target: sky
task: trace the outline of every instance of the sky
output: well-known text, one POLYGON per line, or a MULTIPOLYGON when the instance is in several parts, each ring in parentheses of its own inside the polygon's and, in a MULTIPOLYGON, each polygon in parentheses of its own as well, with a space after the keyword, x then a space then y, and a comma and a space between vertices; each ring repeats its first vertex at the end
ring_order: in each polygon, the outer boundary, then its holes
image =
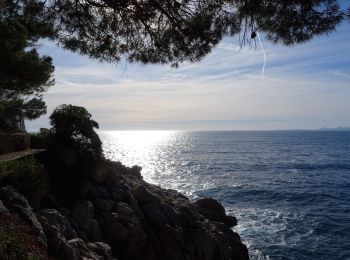
POLYGON ((176 69, 166 65, 148 65, 120 63, 118 65, 98 62, 60 48, 50 41, 40 43, 39 53, 52 56, 55 67, 55 85, 43 95, 48 107, 48 114, 33 121, 26 122, 27 130, 35 131, 42 127, 49 127, 49 116, 54 108, 61 104, 71 104, 85 107, 92 115, 93 119, 100 123, 100 130, 257 130, 314 129, 325 127, 350 127, 350 22, 344 22, 335 32, 316 38, 305 44, 288 47, 272 44, 265 39, 264 35, 260 35, 267 59, 265 71, 263 76, 264 55, 258 42, 256 48, 240 47, 236 38, 226 38, 208 56, 198 63, 185 63, 176 69))

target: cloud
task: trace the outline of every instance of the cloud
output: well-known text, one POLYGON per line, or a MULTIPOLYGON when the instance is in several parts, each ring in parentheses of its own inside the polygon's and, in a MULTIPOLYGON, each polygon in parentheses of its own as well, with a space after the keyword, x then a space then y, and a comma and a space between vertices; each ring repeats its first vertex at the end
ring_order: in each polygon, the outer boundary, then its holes
POLYGON ((346 73, 338 70, 332 70, 330 71, 333 75, 338 76, 346 79, 350 79, 350 73, 346 73))
MULTIPOLYGON (((109 129, 146 128, 176 128, 177 124, 182 128, 217 129, 221 128, 244 129, 293 128, 350 125, 348 114, 350 113, 348 80, 350 73, 350 54, 347 49, 350 38, 350 28, 344 26, 329 37, 320 37, 309 43, 291 48, 273 45, 263 40, 268 59, 264 82, 261 82, 261 71, 264 59, 260 49, 246 47, 241 49, 234 39, 226 39, 209 55, 201 63, 186 63, 177 70, 165 65, 148 65, 102 64, 57 48, 51 44, 43 50, 54 57, 56 85, 44 95, 50 113, 55 106, 64 103, 69 103, 87 107, 101 126, 109 129)), ((47 124, 48 120, 46 116, 28 125, 33 128, 41 124, 47 124)))

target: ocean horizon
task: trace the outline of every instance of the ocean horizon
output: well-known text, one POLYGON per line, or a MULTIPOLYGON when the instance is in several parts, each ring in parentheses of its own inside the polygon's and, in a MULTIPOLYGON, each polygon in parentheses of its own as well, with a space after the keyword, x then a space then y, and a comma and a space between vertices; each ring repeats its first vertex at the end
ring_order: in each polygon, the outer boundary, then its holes
POLYGON ((99 131, 105 155, 108 159, 120 161, 127 166, 138 165, 142 167, 142 174, 145 180, 165 188, 175 189, 194 199, 205 197, 211 197, 220 201, 225 207, 228 214, 236 216, 238 220, 238 226, 234 228, 248 247, 251 259, 256 260, 271 259, 350 259, 350 178, 350 131, 332 129, 327 131, 313 130, 235 131, 99 131))

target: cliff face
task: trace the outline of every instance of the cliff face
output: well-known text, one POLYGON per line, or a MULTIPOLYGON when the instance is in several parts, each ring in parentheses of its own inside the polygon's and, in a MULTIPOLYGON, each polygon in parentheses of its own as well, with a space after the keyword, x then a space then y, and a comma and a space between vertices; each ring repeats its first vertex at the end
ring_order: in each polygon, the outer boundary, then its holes
POLYGON ((192 203, 188 198, 174 190, 168 190, 149 184, 142 180, 139 167, 128 168, 116 162, 106 161, 95 168, 89 179, 79 182, 78 200, 70 201, 66 198, 64 204, 58 194, 48 196, 34 214, 24 197, 18 194, 10 187, 0 187, 0 201, 9 211, 13 211, 25 218, 44 245, 50 256, 60 259, 121 259, 131 260, 135 259, 156 260, 184 260, 249 259, 246 246, 241 242, 239 235, 233 232, 230 228, 238 223, 234 217, 226 216, 224 208, 216 201, 212 199, 203 199, 192 203))

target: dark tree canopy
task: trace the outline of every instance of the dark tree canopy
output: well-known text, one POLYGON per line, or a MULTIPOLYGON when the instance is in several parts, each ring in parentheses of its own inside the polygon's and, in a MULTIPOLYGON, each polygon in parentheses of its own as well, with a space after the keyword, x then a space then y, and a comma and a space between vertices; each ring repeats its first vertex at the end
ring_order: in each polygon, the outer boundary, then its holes
POLYGON ((103 61, 118 62, 121 58, 125 58, 130 62, 153 63, 169 63, 176 65, 184 61, 198 61, 211 51, 225 36, 233 36, 241 34, 242 43, 250 38, 250 33, 255 31, 264 32, 271 41, 288 45, 305 42, 315 36, 333 31, 339 23, 349 15, 349 11, 341 11, 338 0, 191 0, 49 0, 50 15, 54 20, 58 40, 63 47, 103 61))
POLYGON ((117 62, 124 58, 129 62, 154 63, 169 63, 175 66, 185 61, 197 62, 204 57, 226 36, 238 36, 242 45, 257 35, 255 32, 263 32, 271 42, 287 45, 306 42, 315 36, 332 32, 345 19, 350 17, 350 9, 342 11, 338 0, 73 0, 0 0, 0 127, 6 120, 3 115, 15 113, 22 118, 34 119, 47 111, 41 96, 53 82, 51 77, 54 69, 51 58, 46 56, 40 56, 34 46, 40 38, 51 38, 65 48, 101 61, 117 62))
POLYGON ((46 107, 41 95, 49 86, 53 85, 52 74, 54 69, 51 58, 47 56, 40 56, 34 46, 38 39, 44 37, 48 37, 53 35, 52 25, 43 20, 44 5, 35 1, 31 1, 23 2, 3 1, 0 10, 0 113, 0 129, 8 131, 24 130, 24 118, 31 120, 38 117, 46 112, 46 107))
POLYGON ((129 62, 154 63, 169 63, 175 65, 185 61, 198 61, 206 55, 226 36, 239 36, 243 45, 250 37, 251 33, 256 31, 265 33, 272 42, 290 45, 307 41, 318 35, 333 31, 341 21, 350 16, 349 10, 342 10, 337 0, 161 0, 22 0, 0 0, 0 4, 4 7, 0 14, 7 17, 22 16, 21 24, 25 26, 33 38, 50 36, 50 25, 54 30, 54 38, 62 47, 91 57, 102 61, 117 62, 124 58, 129 62))
POLYGON ((102 151, 101 142, 97 134, 94 129, 99 127, 98 123, 91 118, 91 114, 83 107, 76 106, 63 104, 56 108, 53 112, 50 117, 50 123, 52 126, 51 132, 52 131, 59 145, 65 144, 73 147, 77 150, 79 150, 80 155, 88 156, 91 161, 97 160, 102 155, 102 151))
POLYGON ((0 9, 0 77, 1 97, 10 98, 19 94, 24 95, 31 95, 45 91, 47 87, 52 85, 51 77, 53 70, 52 61, 50 57, 46 56, 40 56, 34 46, 38 39, 51 36, 53 35, 52 24, 45 22, 43 16, 44 5, 34 1, 29 1, 25 3, 20 1, 11 1, 4 2, 5 8, 0 9))

